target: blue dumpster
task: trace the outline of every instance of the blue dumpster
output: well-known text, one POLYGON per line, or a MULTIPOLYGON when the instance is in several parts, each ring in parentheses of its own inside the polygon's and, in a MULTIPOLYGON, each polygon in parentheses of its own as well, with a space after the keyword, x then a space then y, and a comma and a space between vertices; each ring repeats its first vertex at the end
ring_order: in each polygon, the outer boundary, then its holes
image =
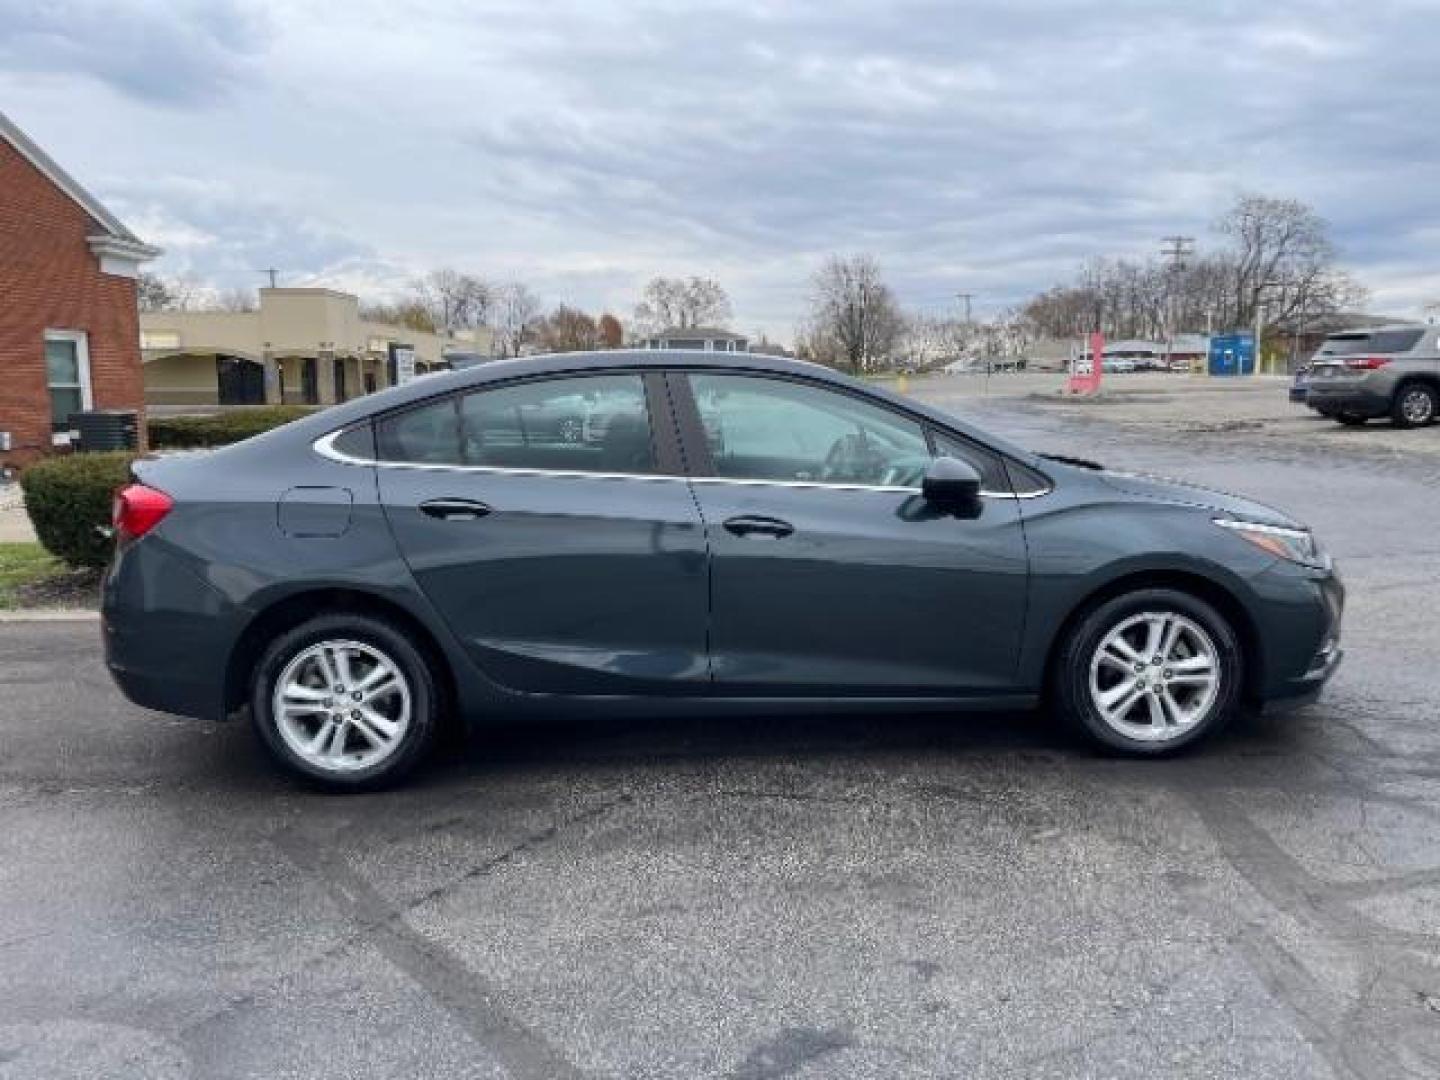
POLYGON ((1252 375, 1255 370, 1254 334, 1250 333, 1236 333, 1212 336, 1209 343, 1208 370, 1211 376, 1252 375))

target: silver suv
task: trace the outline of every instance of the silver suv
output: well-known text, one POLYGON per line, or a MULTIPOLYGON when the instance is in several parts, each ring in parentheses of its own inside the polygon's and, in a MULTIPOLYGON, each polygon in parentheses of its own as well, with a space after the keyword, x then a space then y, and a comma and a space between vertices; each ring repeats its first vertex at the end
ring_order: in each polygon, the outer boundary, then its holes
POLYGON ((1345 424, 1357 425, 1387 415, 1399 428, 1428 425, 1440 417, 1440 327, 1424 326, 1392 327, 1352 330, 1328 335, 1310 363, 1306 404, 1321 414, 1345 424))

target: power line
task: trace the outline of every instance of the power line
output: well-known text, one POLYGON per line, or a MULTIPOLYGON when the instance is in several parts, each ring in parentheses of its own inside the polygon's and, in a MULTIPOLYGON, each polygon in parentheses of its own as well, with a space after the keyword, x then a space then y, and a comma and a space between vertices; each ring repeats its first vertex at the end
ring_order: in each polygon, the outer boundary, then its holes
POLYGON ((1185 261, 1188 256, 1193 255, 1195 248, 1195 239, 1188 236, 1175 235, 1162 237, 1162 245, 1161 252, 1162 256, 1171 260, 1170 270, 1177 273, 1185 268, 1185 261))

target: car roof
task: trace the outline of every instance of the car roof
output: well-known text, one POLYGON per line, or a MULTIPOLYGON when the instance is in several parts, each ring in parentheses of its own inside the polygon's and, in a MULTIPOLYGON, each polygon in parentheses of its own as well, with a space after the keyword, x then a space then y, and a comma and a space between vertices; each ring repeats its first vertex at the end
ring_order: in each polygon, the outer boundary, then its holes
POLYGON ((721 370, 786 375, 858 391, 962 433, 1033 466, 1038 460, 1032 453, 917 400, 811 362, 756 353, 685 350, 622 349, 563 353, 495 360, 464 369, 423 376, 408 383, 369 394, 323 410, 246 442, 258 442, 270 436, 311 440, 372 416, 429 399, 509 380, 544 375, 577 374, 616 370, 678 369, 721 370))
POLYGON ((1357 338, 1387 332, 1423 331, 1431 328, 1427 324, 1419 323, 1398 323, 1367 327, 1359 327, 1328 333, 1324 340, 1357 338))

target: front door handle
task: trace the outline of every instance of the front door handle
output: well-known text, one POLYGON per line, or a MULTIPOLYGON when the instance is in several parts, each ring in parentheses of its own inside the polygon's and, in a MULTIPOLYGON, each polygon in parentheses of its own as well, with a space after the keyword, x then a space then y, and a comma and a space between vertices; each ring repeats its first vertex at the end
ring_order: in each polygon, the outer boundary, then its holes
POLYGON ((421 503, 419 509, 427 515, 442 520, 450 521, 473 520, 484 517, 491 512, 491 508, 482 502, 461 498, 437 498, 421 503))
POLYGON ((794 531, 794 527, 789 523, 779 519, 755 515, 743 515, 726 520, 722 526, 735 536, 744 537, 753 535, 766 536, 779 539, 790 536, 794 531))

